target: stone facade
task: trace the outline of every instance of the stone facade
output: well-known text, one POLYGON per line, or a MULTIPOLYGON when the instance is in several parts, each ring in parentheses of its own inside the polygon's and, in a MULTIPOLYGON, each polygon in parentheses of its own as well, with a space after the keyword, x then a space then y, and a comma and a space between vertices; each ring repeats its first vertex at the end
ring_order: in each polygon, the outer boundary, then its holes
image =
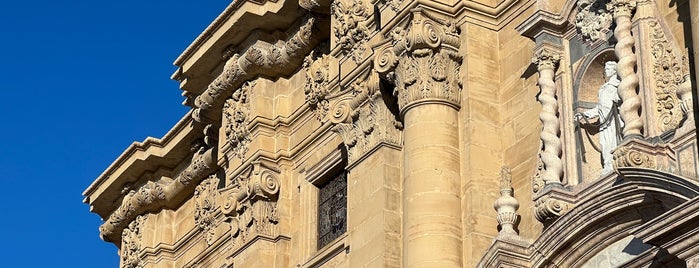
POLYGON ((174 63, 179 67, 172 78, 179 81, 189 112, 162 138, 133 143, 84 193, 86 203, 105 220, 99 228, 102 239, 119 247, 122 267, 694 267, 699 265, 699 167, 695 116, 698 58, 693 48, 699 45, 699 4, 689 0, 478 0, 458 1, 282 0, 278 1, 234 1, 174 63), (616 62, 618 100, 609 113, 586 117, 576 116, 597 106, 599 89, 609 81, 604 75, 605 62, 616 62), (612 152, 614 167, 605 169, 600 148, 600 125, 617 127, 618 139, 612 152))

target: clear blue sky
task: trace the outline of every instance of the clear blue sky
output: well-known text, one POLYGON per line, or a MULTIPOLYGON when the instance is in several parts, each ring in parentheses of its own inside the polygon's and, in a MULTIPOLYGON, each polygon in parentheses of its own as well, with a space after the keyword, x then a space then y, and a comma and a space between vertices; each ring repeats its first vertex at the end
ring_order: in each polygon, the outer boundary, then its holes
POLYGON ((5 1, 0 8, 0 87, 4 105, 0 135, 0 180, 3 192, 0 196, 0 267, 118 267, 117 247, 99 239, 98 230, 102 220, 83 203, 81 193, 132 141, 141 141, 148 136, 162 137, 187 111, 177 83, 169 79, 175 68, 171 63, 231 1, 179 1, 175 0, 113 1, 78 0, 70 1, 41 1, 5 1))

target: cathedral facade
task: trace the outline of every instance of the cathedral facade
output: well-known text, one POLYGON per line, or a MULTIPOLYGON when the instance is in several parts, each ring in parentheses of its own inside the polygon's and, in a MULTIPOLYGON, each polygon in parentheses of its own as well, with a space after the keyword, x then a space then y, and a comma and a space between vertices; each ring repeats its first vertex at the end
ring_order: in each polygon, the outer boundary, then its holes
POLYGON ((179 68, 171 77, 180 82, 184 104, 192 109, 163 137, 134 143, 83 192, 91 211, 104 218, 99 230, 104 241, 118 246, 122 267, 675 267, 699 267, 699 167, 695 114, 697 110, 697 55, 693 48, 699 46, 699 2, 692 0, 264 0, 232 2, 174 62, 179 68))

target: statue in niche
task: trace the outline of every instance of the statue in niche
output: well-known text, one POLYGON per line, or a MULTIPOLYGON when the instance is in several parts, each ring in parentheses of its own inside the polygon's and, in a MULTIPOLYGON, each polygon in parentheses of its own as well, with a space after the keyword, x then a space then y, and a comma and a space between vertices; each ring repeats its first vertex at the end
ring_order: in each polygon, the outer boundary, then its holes
POLYGON ((603 168, 602 174, 605 174, 613 170, 613 161, 612 150, 618 145, 620 138, 620 130, 623 125, 618 113, 618 104, 621 100, 618 94, 618 88, 620 81, 616 71, 617 63, 613 61, 606 61, 604 68, 604 74, 607 82, 602 85, 598 92, 598 102, 595 107, 581 112, 575 113, 574 118, 580 125, 594 126, 599 128, 599 148, 594 148, 601 153, 603 168), (590 122, 589 119, 594 119, 598 118, 597 122, 590 122))

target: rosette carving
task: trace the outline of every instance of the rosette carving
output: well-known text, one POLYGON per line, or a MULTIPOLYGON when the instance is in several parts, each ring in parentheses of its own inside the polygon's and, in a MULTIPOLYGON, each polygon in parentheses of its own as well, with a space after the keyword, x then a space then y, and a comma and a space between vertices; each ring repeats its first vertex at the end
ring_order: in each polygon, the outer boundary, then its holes
POLYGON ((636 0, 611 0, 607 5, 607 9, 612 11, 616 26, 614 32, 614 36, 617 40, 615 47, 615 53, 618 59, 617 72, 621 80, 618 89, 619 95, 622 99, 622 103, 620 107, 620 115, 625 125, 623 129, 623 133, 624 139, 631 138, 642 138, 643 123, 640 117, 639 112, 641 105, 641 99, 638 94, 639 79, 635 70, 636 68, 637 58, 633 49, 635 40, 631 33, 631 17, 636 7, 636 0))
POLYGON ((539 97, 542 107, 539 117, 542 123, 543 127, 540 137, 543 145, 543 151, 539 154, 544 167, 541 177, 546 184, 556 183, 560 184, 560 180, 563 175, 563 164, 560 157, 562 153, 562 147, 560 137, 560 121, 558 117, 558 101, 556 97, 556 85, 554 79, 555 70, 560 60, 560 54, 548 48, 544 48, 539 50, 533 59, 533 63, 537 65, 539 74, 538 84, 541 91, 539 97))
POLYGON ((612 21, 612 15, 606 6, 606 1, 602 0, 578 0, 577 4, 578 8, 578 12, 576 15, 576 20, 575 22, 576 28, 584 40, 595 41, 602 39, 606 36, 606 32, 610 29, 612 21))
POLYGON ((220 180, 214 175, 205 180, 195 188, 194 196, 195 204, 194 217, 195 223, 202 232, 208 245, 211 245, 215 236, 216 218, 219 208, 217 204, 217 200, 219 195, 217 188, 220 180))
POLYGON ((652 49, 651 53, 653 61, 653 74, 655 78, 656 111, 658 112, 658 125, 662 132, 678 128, 684 116, 681 103, 677 98, 679 94, 678 89, 685 81, 685 74, 682 61, 678 59, 660 24, 656 20, 649 23, 653 32, 650 36, 652 49))
POLYGON ((342 52, 348 55, 357 63, 361 62, 367 49, 366 44, 371 33, 370 27, 373 23, 373 8, 368 5, 362 0, 338 0, 331 3, 331 13, 334 20, 332 31, 342 52))
POLYGON ((224 121, 224 130, 227 141, 233 154, 243 160, 248 149, 247 146, 251 140, 250 136, 250 132, 248 128, 251 120, 250 115, 250 104, 249 96, 252 89, 255 85, 255 80, 244 84, 237 90, 233 93, 231 98, 227 100, 223 107, 224 121))
POLYGON ((122 243, 120 255, 121 255, 121 267, 126 268, 131 268, 144 267, 139 256, 141 249, 144 222, 146 221, 148 215, 142 215, 135 218, 122 232, 122 243))
POLYGON ((461 92, 462 86, 459 75, 462 58, 458 53, 459 43, 459 34, 453 23, 435 18, 420 9, 414 9, 412 14, 413 18, 407 28, 403 29, 399 27, 390 33, 391 43, 378 48, 374 61, 374 66, 377 71, 385 76, 395 84, 395 93, 398 97, 398 104, 402 114, 413 105, 429 100, 445 102, 455 107, 460 107, 461 92))
POLYGON ((260 162, 254 162, 249 169, 234 180, 231 189, 227 190, 222 196, 224 198, 221 207, 222 212, 227 216, 226 221, 230 224, 233 247, 238 248, 242 247, 252 240, 255 236, 263 236, 269 238, 275 238, 278 234, 277 224, 279 220, 277 209, 277 202, 280 189, 280 183, 278 178, 279 170, 268 166, 260 162))

